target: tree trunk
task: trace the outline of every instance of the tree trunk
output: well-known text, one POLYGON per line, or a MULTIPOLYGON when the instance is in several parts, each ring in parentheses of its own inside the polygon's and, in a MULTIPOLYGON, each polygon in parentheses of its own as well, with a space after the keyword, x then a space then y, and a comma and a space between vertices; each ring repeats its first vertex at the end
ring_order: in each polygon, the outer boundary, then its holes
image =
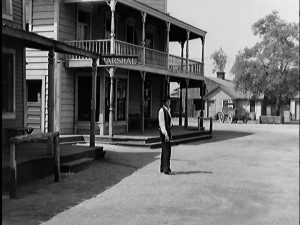
POLYGON ((276 116, 279 116, 280 114, 280 96, 279 94, 276 98, 275 113, 276 116))

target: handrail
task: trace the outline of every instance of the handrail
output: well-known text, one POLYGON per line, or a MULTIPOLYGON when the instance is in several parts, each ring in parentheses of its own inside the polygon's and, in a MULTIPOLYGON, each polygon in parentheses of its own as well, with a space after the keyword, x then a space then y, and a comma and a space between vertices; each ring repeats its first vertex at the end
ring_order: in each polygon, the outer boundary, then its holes
POLYGON ((11 175, 10 180, 10 184, 9 197, 12 198, 17 198, 17 171, 16 154, 15 145, 17 144, 21 144, 27 142, 35 142, 43 140, 48 139, 48 143, 47 148, 50 148, 54 155, 54 170, 55 182, 59 182, 60 172, 60 155, 59 136, 59 132, 55 131, 57 132, 47 133, 37 133, 17 136, 11 137, 8 142, 9 142, 10 162, 10 173, 11 175))

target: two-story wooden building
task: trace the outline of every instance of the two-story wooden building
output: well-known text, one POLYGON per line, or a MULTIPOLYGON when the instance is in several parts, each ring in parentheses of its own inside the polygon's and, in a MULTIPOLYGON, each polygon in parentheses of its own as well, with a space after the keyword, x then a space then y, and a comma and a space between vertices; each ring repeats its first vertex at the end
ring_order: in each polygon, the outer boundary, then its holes
MULTIPOLYGON (((136 120, 143 133, 145 122, 156 119, 163 95, 169 93, 169 82, 179 82, 182 88, 204 87, 204 45, 206 32, 171 16, 166 11, 166 0, 149 1, 121 0, 95 0, 91 1, 83 0, 26 0, 27 23, 30 31, 94 52, 103 54, 103 59, 97 62, 98 66, 96 89, 96 134, 100 135, 126 133, 131 129, 136 128, 136 120), (193 39, 198 39, 202 44, 199 50, 203 61, 199 62, 189 59, 189 42, 193 39), (178 42, 181 46, 181 52, 176 56, 169 54, 169 42, 178 42)), ((91 59, 73 55, 55 54, 55 127, 61 134, 88 133, 90 129, 92 84, 91 67, 91 59)), ((27 49, 27 67, 27 89, 30 96, 28 104, 28 114, 35 111, 35 107, 41 107, 39 119, 28 120, 28 125, 35 126, 45 132, 47 128, 47 57, 44 53, 33 49, 27 49)))

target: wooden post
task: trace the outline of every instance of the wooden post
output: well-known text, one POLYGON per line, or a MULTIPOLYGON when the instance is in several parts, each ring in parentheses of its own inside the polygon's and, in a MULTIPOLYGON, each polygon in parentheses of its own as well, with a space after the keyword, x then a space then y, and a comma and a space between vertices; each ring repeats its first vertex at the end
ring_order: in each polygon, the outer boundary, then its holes
POLYGON ((189 79, 186 78, 186 88, 185 103, 185 122, 184 126, 186 130, 188 127, 188 93, 189 79))
POLYGON ((189 41, 190 31, 187 30, 186 33, 187 40, 186 41, 186 73, 190 72, 189 71, 189 41))
POLYGON ((213 125, 213 121, 211 116, 210 118, 210 134, 212 134, 213 125))
POLYGON ((91 105, 91 112, 90 129, 90 145, 91 147, 95 147, 95 125, 96 107, 96 96, 97 78, 97 59, 92 59, 92 88, 91 105))
POLYGON ((54 98, 54 66, 55 68, 54 59, 54 51, 53 49, 49 51, 48 56, 48 132, 53 132, 54 130, 54 103, 55 105, 54 98))
POLYGON ((111 26, 110 43, 110 52, 111 54, 115 54, 115 12, 116 0, 110 0, 110 3, 107 4, 110 6, 111 12, 111 26))
POLYGON ((185 41, 181 41, 183 42, 179 42, 181 46, 181 72, 183 72, 184 63, 183 62, 184 48, 185 41))
POLYGON ((143 49, 143 65, 147 64, 146 63, 146 56, 145 41, 145 26, 146 18, 147 14, 145 12, 141 12, 142 16, 142 44, 141 42, 143 49))
POLYGON ((166 93, 165 91, 166 95, 168 95, 170 94, 170 76, 166 75, 165 77, 166 83, 166 93))
POLYGON ((169 71, 169 39, 170 33, 169 35, 170 31, 170 24, 171 26, 170 22, 166 22, 167 28, 166 43, 166 49, 167 57, 166 66, 169 71))
POLYGON ((15 143, 9 143, 10 159, 10 187, 9 196, 12 200, 13 199, 17 198, 17 167, 16 158, 15 143))
MULTIPOLYGON (((204 109, 204 92, 205 94, 204 90, 205 86, 204 85, 204 81, 201 81, 200 97, 201 104, 200 117, 203 118, 204 114, 203 107, 204 109)), ((202 129, 203 125, 203 119, 200 119, 200 126, 202 129)))
POLYGON ((144 113, 144 96, 145 84, 145 80, 146 72, 142 71, 141 70, 141 75, 142 79, 141 84, 141 98, 140 115, 141 119, 140 124, 140 131, 143 135, 144 131, 145 116, 144 113))
POLYGON ((59 138, 59 134, 53 137, 53 144, 54 150, 53 148, 54 156, 54 170, 55 182, 59 182, 60 176, 60 151, 59 138))
POLYGON ((202 64, 203 62, 202 68, 203 76, 204 74, 204 51, 205 37, 203 37, 201 38, 202 42, 202 64))
POLYGON ((179 125, 182 126, 182 109, 183 111, 182 104, 182 84, 180 81, 180 104, 179 108, 180 106, 179 111, 179 125))
MULTIPOLYGON (((53 49, 49 51, 48 56, 48 132, 54 132, 54 122, 55 124, 54 116, 55 100, 54 94, 54 89, 55 83, 54 85, 54 80, 55 60, 54 55, 55 57, 54 51, 53 49)), ((52 141, 48 141, 47 148, 47 156, 52 156, 53 152, 52 151, 53 147, 53 143, 52 141)))
POLYGON ((114 104, 114 78, 115 68, 111 67, 109 68, 110 82, 110 100, 109 117, 109 137, 112 137, 113 135, 113 120, 114 104))

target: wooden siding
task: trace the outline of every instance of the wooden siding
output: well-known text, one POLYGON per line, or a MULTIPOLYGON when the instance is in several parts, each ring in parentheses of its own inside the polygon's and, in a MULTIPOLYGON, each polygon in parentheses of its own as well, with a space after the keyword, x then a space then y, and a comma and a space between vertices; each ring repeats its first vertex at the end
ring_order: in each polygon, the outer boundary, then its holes
POLYGON ((2 20, 3 23, 10 25, 14 27, 21 28, 23 28, 23 11, 22 0, 14 0, 12 1, 13 13, 13 18, 11 22, 11 20, 3 19, 2 20))
MULTIPOLYGON (((50 0, 36 0, 32 2, 32 9, 28 8, 30 7, 29 1, 26 1, 27 7, 26 13, 27 13, 26 17, 32 20, 27 22, 31 23, 32 31, 42 36, 50 38, 55 38, 54 25, 54 1, 50 0), (32 17, 29 15, 32 11, 32 17)), ((45 76, 45 86, 45 103, 44 127, 46 133, 47 131, 47 123, 48 119, 47 112, 48 90, 48 78, 47 80, 48 72, 48 52, 35 49, 26 48, 26 60, 27 64, 26 67, 26 76, 45 76)))
POLYGON ((35 132, 41 132, 41 102, 27 102, 27 111, 26 126, 35 128, 34 131, 35 132))
POLYGON ((74 133, 75 109, 75 85, 74 72, 70 70, 68 70, 63 66, 62 65, 61 74, 61 79, 60 83, 61 87, 61 91, 60 96, 61 96, 60 105, 60 133, 63 134, 70 134, 74 133))
POLYGON ((149 6, 154 8, 163 12, 167 12, 167 0, 136 0, 138 1, 149 6))

